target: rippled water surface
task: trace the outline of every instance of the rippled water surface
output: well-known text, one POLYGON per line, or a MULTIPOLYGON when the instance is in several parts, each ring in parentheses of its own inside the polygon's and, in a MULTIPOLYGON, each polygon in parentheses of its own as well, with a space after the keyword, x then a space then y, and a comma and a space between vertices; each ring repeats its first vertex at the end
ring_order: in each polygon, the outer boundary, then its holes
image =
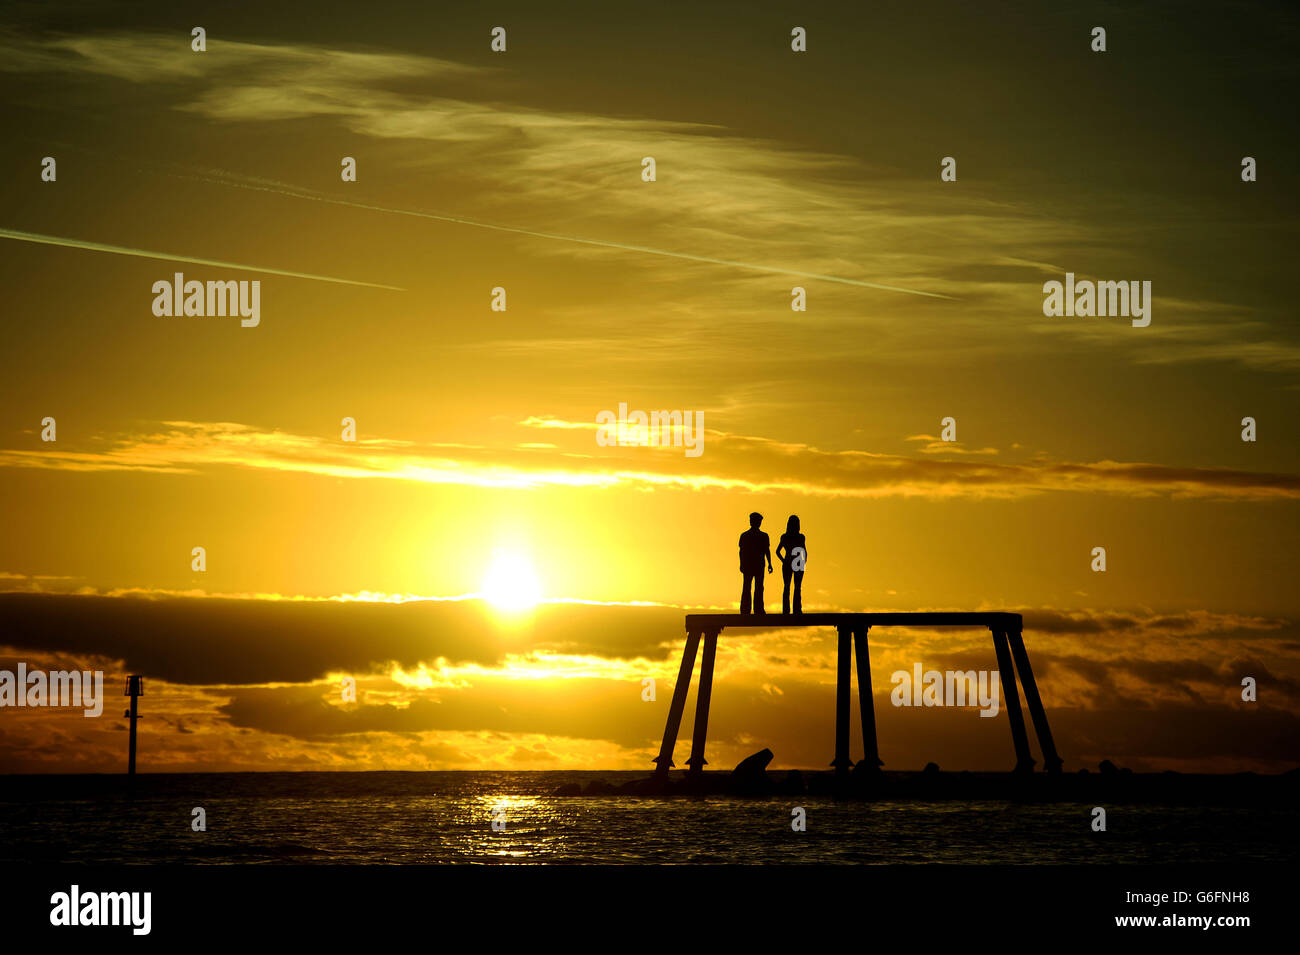
POLYGON ((558 772, 434 772, 151 775, 139 776, 132 796, 122 776, 6 777, 0 783, 0 862, 174 862, 220 864, 313 863, 925 863, 1056 863, 1286 861, 1291 856, 1300 817, 1295 808, 1266 810, 1112 806, 1104 835, 1090 831, 1091 806, 1075 804, 1020 804, 1001 801, 840 803, 820 797, 661 799, 625 797, 556 797, 549 794, 562 783, 605 779, 617 784, 645 774, 558 772), (807 811, 807 831, 791 831, 791 809, 799 805, 807 811), (193 807, 206 810, 207 832, 191 830, 193 807), (493 817, 504 818, 504 831, 493 831, 493 817))

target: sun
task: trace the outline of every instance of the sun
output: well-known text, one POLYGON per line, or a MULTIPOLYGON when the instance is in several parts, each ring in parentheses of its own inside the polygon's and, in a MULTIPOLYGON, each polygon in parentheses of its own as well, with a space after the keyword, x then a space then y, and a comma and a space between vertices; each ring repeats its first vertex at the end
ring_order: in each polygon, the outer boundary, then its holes
POLYGON ((542 600, 541 585, 530 561, 520 554, 509 552, 498 552, 483 581, 481 596, 500 611, 517 612, 530 609, 542 600))

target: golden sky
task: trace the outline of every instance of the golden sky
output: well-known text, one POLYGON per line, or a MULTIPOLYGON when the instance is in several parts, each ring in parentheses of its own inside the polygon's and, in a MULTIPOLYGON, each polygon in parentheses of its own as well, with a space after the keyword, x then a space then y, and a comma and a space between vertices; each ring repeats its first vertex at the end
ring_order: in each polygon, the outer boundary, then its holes
MULTIPOLYGON (((0 272, 7 292, 0 383, 0 666, 79 665, 145 679, 142 769, 651 768, 676 670, 686 609, 735 607, 735 539, 757 509, 774 541, 796 512, 809 539, 805 610, 1009 609, 1025 613, 1027 641, 1067 770, 1108 757, 1136 769, 1285 770, 1299 763, 1300 655, 1294 557, 1300 491, 1293 272, 1296 140, 1281 87, 1295 80, 1288 21, 1262 7, 1244 22, 1088 5, 1022 9, 995 20, 956 5, 913 11, 664 8, 652 18, 591 4, 556 15, 528 5, 359 15, 350 5, 132 8, 17 4, 0 27, 0 92, 8 119, 0 164, 0 272), (1042 284, 1064 277, 1152 281, 1153 321, 1044 317, 1042 284), (261 280, 261 322, 153 315, 153 284, 179 271, 192 280, 261 280), (598 445, 596 416, 620 406, 703 412, 704 451, 598 445), (498 560, 523 565, 548 603, 510 617, 479 600, 498 560), (1259 703, 1240 703, 1241 677, 1259 679, 1259 703), (808 53, 790 52, 791 26, 808 28, 808 53), (1108 27, 1108 53, 1088 49, 1095 24, 1108 27), (341 703, 342 676, 358 679, 358 703, 341 703), (1258 159, 1259 181, 1241 182, 1242 156, 1258 159), (939 180, 941 157, 957 158, 957 182, 939 180), (508 29, 507 52, 488 48, 496 24, 508 29), (1107 572, 1089 570, 1094 546, 1107 548, 1107 572), (790 310, 793 286, 807 289, 808 311, 790 310), (57 181, 40 180, 42 157, 57 159, 57 181), (658 679, 658 701, 641 700, 643 677, 658 679), (207 29, 207 52, 190 49, 193 26, 207 29), (340 180, 343 156, 357 159, 357 181, 340 180), (1258 441, 1240 440, 1244 416, 1257 419, 1258 441), (207 571, 191 570, 192 547, 207 549, 207 571), (57 419, 57 442, 40 440, 44 417, 57 419), (956 419, 957 442, 939 440, 944 417, 956 419), (492 288, 506 288, 507 310, 491 310, 492 288)), ((711 765, 722 768, 767 745, 782 766, 824 766, 832 756, 833 633, 723 634, 711 724, 711 765)), ((878 630, 871 637, 881 750, 887 768, 1008 768, 1006 718, 888 706, 893 669, 994 667, 987 632, 878 630)), ((126 746, 115 701, 99 721, 54 711, 0 710, 0 771, 118 771, 126 746)), ((779 574, 768 579, 768 608, 779 607, 779 574)))

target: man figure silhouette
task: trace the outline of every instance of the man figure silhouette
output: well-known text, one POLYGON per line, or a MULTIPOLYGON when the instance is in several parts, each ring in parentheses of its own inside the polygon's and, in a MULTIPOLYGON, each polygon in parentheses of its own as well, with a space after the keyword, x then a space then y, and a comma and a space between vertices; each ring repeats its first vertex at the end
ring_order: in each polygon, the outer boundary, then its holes
POLYGON ((753 612, 757 614, 765 614, 763 603, 763 565, 766 558, 767 573, 773 573, 769 536, 759 529, 763 516, 755 512, 749 515, 750 529, 740 535, 739 546, 740 570, 743 577, 740 611, 743 616, 751 613, 751 581, 753 584, 753 612))

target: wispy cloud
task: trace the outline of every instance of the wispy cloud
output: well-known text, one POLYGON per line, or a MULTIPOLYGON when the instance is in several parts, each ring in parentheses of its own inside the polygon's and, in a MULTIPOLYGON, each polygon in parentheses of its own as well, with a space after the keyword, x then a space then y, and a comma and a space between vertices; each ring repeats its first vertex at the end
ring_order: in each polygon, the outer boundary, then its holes
MULTIPOLYGON (((207 55, 196 56, 174 34, 126 33, 33 37, 0 34, 0 69, 16 72, 57 72, 152 84, 172 108, 223 122, 264 124, 313 118, 336 122, 352 134, 392 143, 413 141, 437 147, 402 159, 407 168, 452 169, 468 184, 465 212, 343 200, 288 183, 230 173, 205 177, 224 184, 387 215, 410 216, 536 238, 536 252, 580 258, 624 253, 644 266, 643 282, 678 283, 708 275, 715 299, 734 310, 773 314, 753 307, 755 294, 768 298, 774 274, 815 286, 821 320, 890 333, 874 336, 870 351, 922 360, 939 353, 929 336, 940 328, 950 347, 999 350, 1004 354, 1059 349, 1063 341, 1109 351, 1118 328, 1111 323, 1043 321, 1039 288, 1045 275, 1061 275, 1080 247, 1113 247, 1117 257, 1147 240, 1129 224, 1120 232, 1096 216, 1048 217, 1022 196, 1005 197, 973 183, 955 189, 869 165, 859 158, 799 147, 713 125, 650 117, 612 116, 528 105, 528 85, 508 68, 494 69, 405 53, 212 38, 207 55), (855 289, 903 294, 887 315, 835 295, 855 289), (649 152, 658 162, 659 182, 640 182, 640 160, 649 152), (677 261, 678 269, 656 268, 660 259, 677 261)), ((1191 300, 1161 283, 1156 293, 1159 316, 1153 326, 1126 340, 1125 359, 1139 363, 1230 362, 1254 369, 1285 371, 1300 366, 1300 347, 1258 320, 1246 303, 1191 300)), ((618 356, 602 314, 592 320, 593 346, 618 356)))
POLYGON ((961 442, 953 441, 945 441, 936 436, 925 434, 911 435, 904 439, 909 442, 924 442, 923 446, 919 449, 922 454, 943 454, 989 456, 999 454, 998 448, 987 447, 978 449, 968 449, 961 442))
POLYGON ((737 270, 942 299, 959 295, 962 283, 945 278, 952 250, 935 245, 936 231, 983 254, 995 235, 1061 235, 1061 224, 1042 224, 1004 204, 943 196, 913 184, 892 183, 887 190, 865 184, 860 163, 844 157, 791 148, 710 125, 549 110, 509 103, 510 75, 406 54, 356 53, 316 47, 224 42, 200 58, 170 35, 103 34, 34 40, 9 36, 0 46, 8 70, 94 73, 139 83, 170 79, 173 107, 225 122, 261 123, 329 116, 358 136, 437 143, 428 164, 454 166, 482 182, 481 198, 498 212, 569 223, 569 231, 426 210, 340 200, 297 187, 227 175, 223 182, 387 214, 415 216, 553 240, 549 250, 581 255, 604 249, 720 267, 722 280, 737 270), (463 76, 495 77, 491 103, 392 88, 394 79, 420 78, 445 85, 463 76), (618 221, 636 229, 638 239, 577 230, 593 224, 583 210, 614 212, 618 221), (658 183, 640 182, 640 163, 650 145, 659 166, 658 183))
MULTIPOLYGON (((394 53, 340 50, 299 44, 256 43, 215 36, 208 40, 208 53, 197 57, 191 49, 189 37, 183 34, 120 32, 33 37, 11 31, 0 33, 0 72, 88 73, 144 84, 183 80, 227 83, 242 75, 250 78, 249 88, 271 91, 277 86, 295 105, 283 115, 301 115, 306 106, 292 97, 314 90, 337 94, 351 85, 404 79, 482 76, 492 70, 424 56, 394 53)), ((236 109, 259 109, 272 116, 278 115, 271 99, 255 104, 243 104, 236 109)), ((336 110, 345 107, 346 97, 324 96, 336 110)))
MULTIPOLYGON (((835 497, 1009 498, 1053 492, 1087 492, 1119 495, 1267 501, 1300 498, 1300 475, 1122 461, 1056 462, 1040 458, 1022 463, 907 456, 856 450, 826 451, 814 446, 706 430, 706 456, 687 460, 670 449, 531 446, 516 442, 499 447, 468 445, 417 445, 405 440, 369 439, 352 443, 226 422, 165 422, 166 431, 115 438, 113 446, 102 451, 0 449, 0 466, 89 472, 122 470, 179 474, 226 466, 354 479, 380 479, 499 488, 564 487, 771 491, 835 497)), ((586 431, 588 423, 531 417, 525 425, 561 433, 586 431)))

